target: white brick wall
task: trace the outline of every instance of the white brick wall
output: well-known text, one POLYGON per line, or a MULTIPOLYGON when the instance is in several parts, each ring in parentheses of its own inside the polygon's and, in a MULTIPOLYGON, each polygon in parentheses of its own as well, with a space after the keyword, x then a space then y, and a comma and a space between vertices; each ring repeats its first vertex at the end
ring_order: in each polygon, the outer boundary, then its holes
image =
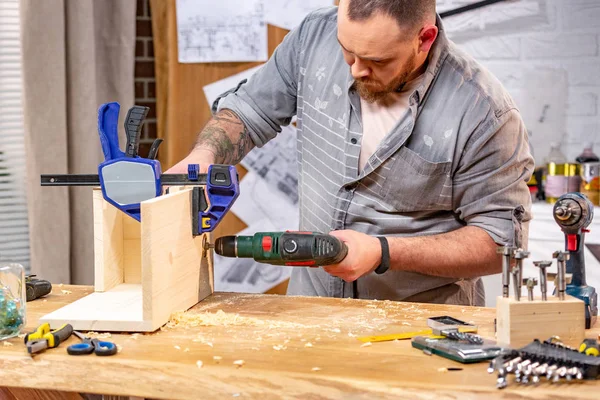
MULTIPOLYGON (((600 0, 516 0, 496 4, 460 15, 446 18, 445 26, 450 38, 472 55, 497 76, 513 96, 522 110, 527 125, 560 138, 563 144, 563 151, 568 158, 573 159, 580 153, 585 143, 591 141, 595 143, 596 154, 600 153, 600 0), (542 108, 545 93, 553 93, 554 99, 562 107, 550 107, 547 111, 550 115, 546 126, 539 124, 537 114, 524 111, 538 105, 522 103, 539 101, 542 108), (566 74, 567 84, 560 84, 561 90, 552 92, 552 87, 559 87, 549 78, 532 86, 530 79, 533 73, 540 72, 541 77, 545 71, 555 71, 546 75, 555 77, 562 72, 566 74), (539 96, 535 96, 532 90, 539 91, 539 96)), ((438 0, 439 11, 449 10, 466 4, 473 3, 478 0, 438 0)), ((542 163, 544 148, 542 144, 536 153, 537 162, 542 163)))

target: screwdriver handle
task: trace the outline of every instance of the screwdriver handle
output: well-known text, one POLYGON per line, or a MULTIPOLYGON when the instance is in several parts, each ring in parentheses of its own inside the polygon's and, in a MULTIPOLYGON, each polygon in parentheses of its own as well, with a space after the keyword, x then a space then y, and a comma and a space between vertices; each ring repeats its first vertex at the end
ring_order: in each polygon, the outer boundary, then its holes
POLYGON ((135 157, 138 155, 139 141, 144 120, 149 112, 149 107, 138 106, 134 105, 128 112, 125 121, 125 129, 127 141, 125 153, 127 157, 135 157))

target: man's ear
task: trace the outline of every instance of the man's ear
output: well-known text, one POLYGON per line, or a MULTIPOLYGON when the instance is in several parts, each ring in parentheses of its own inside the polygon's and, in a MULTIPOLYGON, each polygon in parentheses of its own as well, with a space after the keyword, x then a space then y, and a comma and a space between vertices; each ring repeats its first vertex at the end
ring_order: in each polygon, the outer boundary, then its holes
POLYGON ((428 53, 436 39, 438 34, 438 30, 437 26, 432 24, 433 25, 427 25, 420 30, 419 37, 419 52, 428 53))

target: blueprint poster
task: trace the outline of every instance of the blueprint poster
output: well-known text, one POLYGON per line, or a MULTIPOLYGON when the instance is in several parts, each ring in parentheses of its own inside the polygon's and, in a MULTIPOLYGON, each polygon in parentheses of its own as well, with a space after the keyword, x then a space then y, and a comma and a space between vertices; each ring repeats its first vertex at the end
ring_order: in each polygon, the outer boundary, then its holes
POLYGON ((265 16, 267 23, 276 26, 286 29, 291 30, 300 24, 305 17, 312 11, 321 8, 334 5, 334 0, 269 0, 268 5, 265 11, 265 16))
POLYGON ((264 18, 264 0, 176 0, 176 11, 178 42, 178 60, 182 63, 235 62, 254 61, 266 61, 268 57, 267 36, 267 25, 264 18))

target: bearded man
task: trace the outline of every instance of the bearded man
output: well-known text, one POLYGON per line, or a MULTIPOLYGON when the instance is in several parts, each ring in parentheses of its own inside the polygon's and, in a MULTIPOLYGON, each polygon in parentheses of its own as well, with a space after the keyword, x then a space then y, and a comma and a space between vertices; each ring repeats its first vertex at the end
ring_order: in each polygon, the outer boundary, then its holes
POLYGON ((484 305, 484 291, 480 276, 501 272, 501 256, 495 252, 499 245, 525 245, 531 200, 527 185, 534 165, 529 149, 527 131, 514 102, 497 79, 447 38, 433 0, 340 0, 339 6, 312 12, 295 31, 289 33, 267 63, 247 83, 243 83, 217 101, 216 113, 200 134, 192 153, 168 172, 186 173, 188 162, 206 166, 212 163, 236 164, 255 146, 262 147, 297 115, 299 185, 300 231, 330 232, 348 245, 348 255, 341 263, 320 268, 294 268, 287 294, 478 305, 484 305))

